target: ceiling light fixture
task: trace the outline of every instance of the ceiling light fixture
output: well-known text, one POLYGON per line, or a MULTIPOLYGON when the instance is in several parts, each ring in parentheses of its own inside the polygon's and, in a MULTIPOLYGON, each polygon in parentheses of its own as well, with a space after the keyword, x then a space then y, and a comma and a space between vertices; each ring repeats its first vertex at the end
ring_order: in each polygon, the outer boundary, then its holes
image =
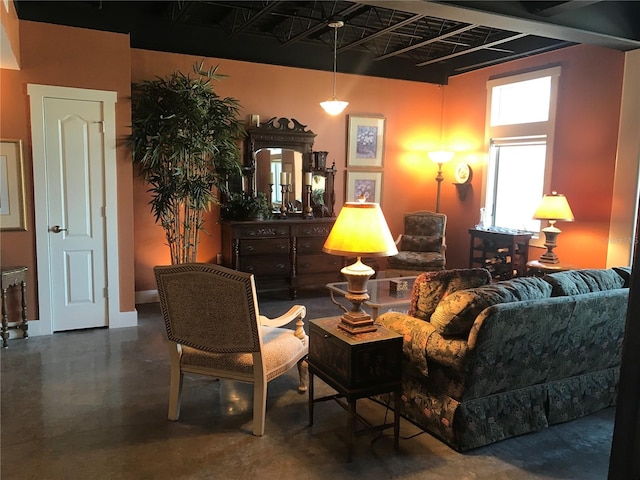
POLYGON ((321 107, 325 110, 325 112, 331 115, 337 115, 343 111, 347 106, 349 102, 337 100, 336 95, 336 81, 337 49, 337 30, 345 25, 343 21, 333 21, 328 24, 328 26, 334 29, 334 41, 333 86, 333 97, 326 101, 320 103, 321 107))

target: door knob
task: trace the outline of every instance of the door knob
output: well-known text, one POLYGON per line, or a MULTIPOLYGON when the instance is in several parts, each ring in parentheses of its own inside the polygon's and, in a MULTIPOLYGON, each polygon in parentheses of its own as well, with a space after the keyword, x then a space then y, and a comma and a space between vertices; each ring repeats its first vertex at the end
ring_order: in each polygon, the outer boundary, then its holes
POLYGON ((56 226, 51 227, 50 231, 54 233, 59 233, 68 230, 65 228, 60 228, 60 226, 58 225, 54 225, 56 226))

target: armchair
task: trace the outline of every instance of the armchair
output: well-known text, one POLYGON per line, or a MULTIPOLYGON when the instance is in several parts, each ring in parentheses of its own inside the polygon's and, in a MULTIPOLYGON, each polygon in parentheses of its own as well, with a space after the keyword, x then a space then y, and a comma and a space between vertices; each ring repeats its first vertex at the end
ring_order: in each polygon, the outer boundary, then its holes
POLYGON ((445 214, 423 211, 417 211, 404 214, 404 233, 399 236, 396 241, 399 253, 388 258, 388 267, 386 273, 387 277, 409 276, 416 275, 422 272, 444 270, 446 263, 445 251, 446 247, 445 240, 446 224, 447 218, 445 214))
POLYGON ((244 382, 253 384, 253 435, 260 436, 264 435, 265 425, 267 383, 281 375, 297 364, 300 377, 299 393, 307 390, 307 368, 308 338, 303 329, 303 319, 306 315, 305 306, 295 305, 285 314, 275 319, 269 319, 259 314, 254 278, 252 274, 237 271, 216 265, 194 263, 168 266, 156 266, 154 270, 169 344, 171 371, 168 416, 169 420, 178 420, 180 413, 181 394, 184 372, 244 382), (296 330, 281 327, 295 320, 296 330))

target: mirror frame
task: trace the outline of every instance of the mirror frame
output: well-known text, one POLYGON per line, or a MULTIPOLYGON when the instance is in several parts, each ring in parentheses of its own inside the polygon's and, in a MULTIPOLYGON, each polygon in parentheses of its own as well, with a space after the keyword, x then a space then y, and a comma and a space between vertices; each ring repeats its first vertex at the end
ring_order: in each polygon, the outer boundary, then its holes
MULTIPOLYGON (((325 190, 325 204, 327 208, 326 216, 334 216, 335 195, 334 190, 335 163, 331 168, 315 169, 313 163, 313 145, 316 134, 294 118, 279 117, 273 117, 260 125, 248 128, 245 144, 245 160, 242 170, 246 180, 246 193, 251 196, 256 196, 256 154, 259 150, 267 148, 277 148, 293 150, 302 153, 302 173, 311 172, 315 175, 323 175, 327 180, 325 190)), ((303 191, 303 213, 312 209, 307 209, 308 203, 308 197, 303 191)), ((263 192, 269 197, 269 192, 263 192)))

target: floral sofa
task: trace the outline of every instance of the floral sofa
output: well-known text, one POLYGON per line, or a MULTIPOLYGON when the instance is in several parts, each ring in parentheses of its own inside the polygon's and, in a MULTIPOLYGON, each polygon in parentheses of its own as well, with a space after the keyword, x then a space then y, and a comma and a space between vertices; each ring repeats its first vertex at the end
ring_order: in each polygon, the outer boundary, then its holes
POLYGON ((439 438, 458 451, 464 451, 580 417, 615 404, 628 297, 629 269, 574 270, 537 277, 523 277, 492 283, 489 271, 477 268, 422 273, 413 287, 410 311, 406 314, 389 312, 378 317, 378 323, 404 336, 402 414, 409 420, 439 438))

